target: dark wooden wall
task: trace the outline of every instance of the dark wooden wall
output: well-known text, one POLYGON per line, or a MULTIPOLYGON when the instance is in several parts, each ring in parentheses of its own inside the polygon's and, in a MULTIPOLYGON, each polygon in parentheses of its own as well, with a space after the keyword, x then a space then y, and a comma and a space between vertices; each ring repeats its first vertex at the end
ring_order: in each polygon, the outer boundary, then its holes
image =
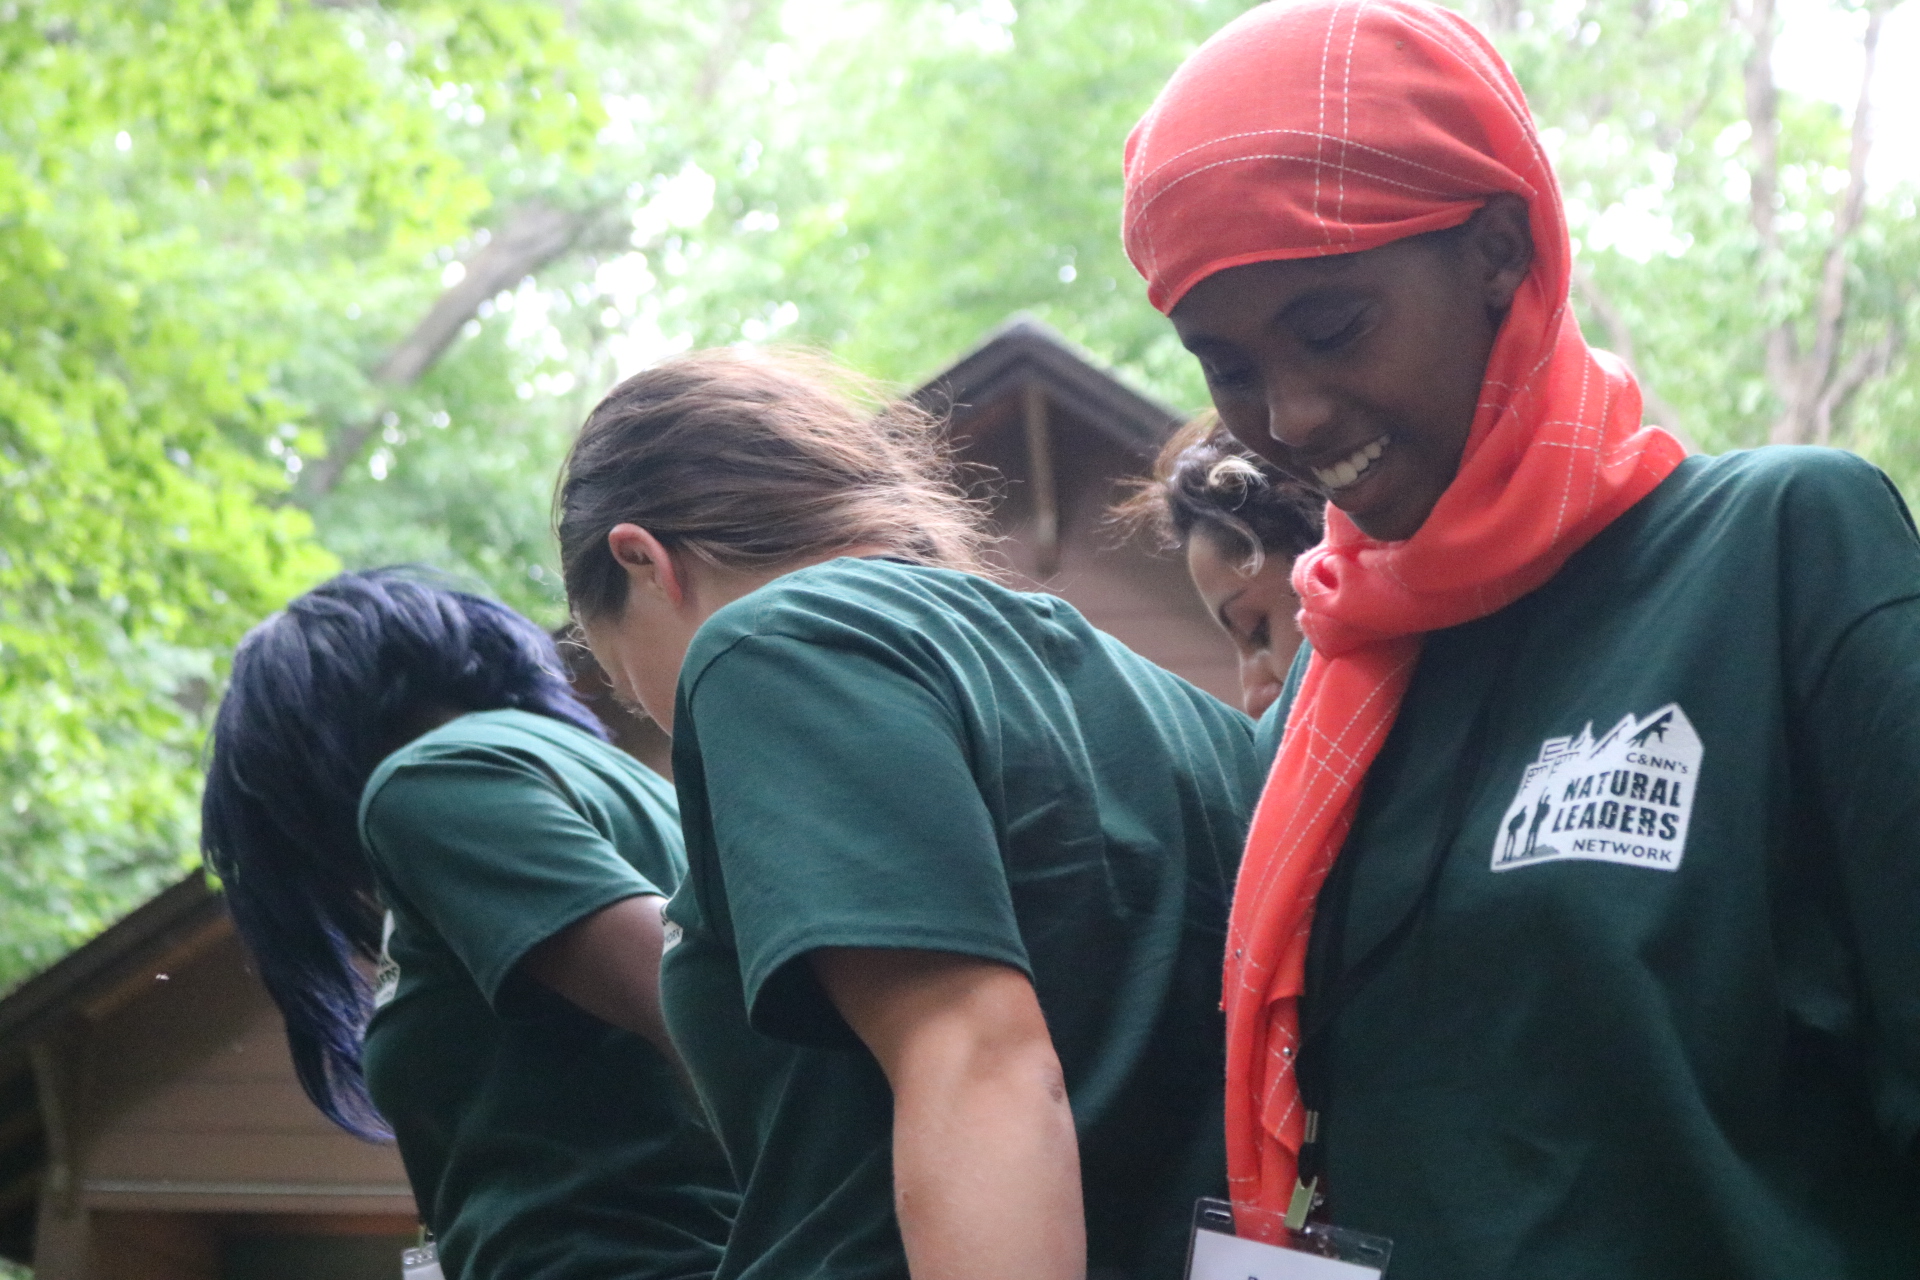
POLYGON ((1159 551, 1141 536, 1127 536, 1109 517, 1112 506, 1131 491, 1131 482, 1146 475, 1151 461, 1049 397, 1045 431, 1050 452, 1057 536, 1056 566, 1048 573, 1036 541, 1038 517, 1033 459, 1021 396, 1008 396, 956 422, 955 457, 969 472, 978 492, 990 497, 996 528, 1004 537, 996 551, 1018 586, 1063 596, 1099 627, 1148 658, 1237 707, 1240 693, 1233 650, 1200 603, 1179 555, 1159 551))
MULTIPOLYGON (((412 1239, 417 1217, 397 1153, 391 1145, 362 1142, 334 1128, 309 1104, 295 1081, 278 1012, 250 971, 231 927, 225 925, 186 954, 144 969, 80 1015, 59 1048, 66 1171, 42 1193, 35 1280, 257 1280, 249 1256, 323 1256, 336 1236, 347 1253, 390 1258, 377 1275, 398 1274, 397 1248, 412 1239), (284 1238, 278 1247, 245 1243, 265 1236, 284 1238)), ((351 1266, 329 1265, 326 1280, 362 1280, 351 1266)), ((296 1265, 275 1280, 307 1280, 296 1265)))

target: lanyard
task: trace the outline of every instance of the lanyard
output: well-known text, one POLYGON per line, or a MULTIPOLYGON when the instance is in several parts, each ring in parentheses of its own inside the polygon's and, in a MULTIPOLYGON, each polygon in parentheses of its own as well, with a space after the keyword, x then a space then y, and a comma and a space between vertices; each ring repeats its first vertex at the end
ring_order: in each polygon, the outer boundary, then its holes
POLYGON ((1331 1033, 1340 1014, 1406 943, 1435 900, 1450 849, 1458 841, 1472 794, 1483 765, 1493 712, 1504 703, 1525 626, 1524 601, 1511 611, 1494 662, 1494 675, 1476 710, 1452 775, 1420 891, 1392 927, 1353 965, 1341 971, 1361 846, 1349 836, 1319 894, 1309 948, 1302 1012, 1302 1035, 1294 1071, 1307 1117, 1305 1139, 1299 1155, 1297 1181, 1287 1225, 1297 1228, 1320 1201, 1318 1186, 1326 1162, 1319 1121, 1333 1093, 1329 1067, 1331 1033))

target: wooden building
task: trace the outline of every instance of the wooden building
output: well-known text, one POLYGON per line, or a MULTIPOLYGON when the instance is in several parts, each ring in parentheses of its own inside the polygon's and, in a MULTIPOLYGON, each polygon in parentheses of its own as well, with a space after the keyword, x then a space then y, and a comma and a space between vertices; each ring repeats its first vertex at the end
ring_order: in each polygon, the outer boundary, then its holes
POLYGON ((415 1207, 394 1148, 351 1138, 328 1124, 306 1100, 294 1077, 278 1012, 250 971, 220 899, 197 874, 165 892, 0 1001, 0 1256, 34 1264, 36 1280, 392 1280, 399 1275, 399 1251, 418 1238, 415 1207))
POLYGON ((994 521, 1004 538, 998 552, 1021 586, 1053 592, 1076 606, 1090 621, 1143 655, 1237 706, 1239 697, 1236 657, 1200 603, 1179 557, 1156 553, 1138 539, 1124 539, 1106 513, 1149 468, 1163 441, 1183 420, 1173 410, 1131 389, 1042 323, 1019 315, 913 394, 928 409, 947 413, 957 460, 975 473, 993 496, 994 521))
MULTIPOLYGON (((0 1256, 35 1265, 37 1280, 395 1280, 399 1250, 414 1240, 416 1213, 396 1152, 337 1132, 307 1103, 294 1078, 277 1012, 252 974, 219 898, 195 875, 161 895, 0 1001, 0 1256)), ((1002 539, 997 553, 1014 577, 1063 596, 1133 648, 1228 700, 1238 697, 1233 657, 1188 585, 1181 562, 1119 537, 1104 515, 1129 480, 1142 476, 1178 415, 1115 380, 1043 325, 1018 317, 915 394, 922 403, 948 414, 957 457, 988 487, 1002 539)), ((595 704, 614 724, 622 745, 659 767, 666 741, 650 723, 621 718, 609 698, 595 704)))

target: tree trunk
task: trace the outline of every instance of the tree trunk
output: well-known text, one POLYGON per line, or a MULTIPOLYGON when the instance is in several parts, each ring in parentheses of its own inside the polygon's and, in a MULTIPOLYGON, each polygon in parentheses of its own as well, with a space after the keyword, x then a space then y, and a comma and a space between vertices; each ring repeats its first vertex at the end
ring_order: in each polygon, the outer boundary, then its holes
POLYGON ((1573 272, 1574 285, 1592 313, 1606 332, 1608 348, 1626 364, 1640 385, 1646 419, 1666 429, 1682 439, 1691 452, 1695 447, 1681 426, 1677 411, 1645 382, 1638 369, 1630 324, 1584 269, 1576 265, 1573 272))
MULTIPOLYGON (((1883 341, 1845 361, 1841 360, 1848 296, 1848 250, 1864 216, 1867 182, 1866 169, 1872 143, 1871 98, 1884 15, 1898 0, 1869 3, 1862 45, 1862 78, 1851 129, 1848 181, 1836 208, 1811 317, 1811 332, 1803 336, 1799 315, 1782 316, 1767 332, 1765 365, 1768 379, 1782 406, 1768 436, 1773 443, 1829 443, 1836 414, 1867 379, 1883 373, 1893 357, 1892 330, 1883 341)), ((1753 42, 1744 70, 1748 121, 1751 129, 1750 218, 1760 240, 1759 280, 1762 309, 1773 313, 1780 309, 1783 265, 1774 207, 1778 192, 1778 92, 1772 68, 1776 16, 1774 0, 1751 0, 1742 18, 1753 42)))
MULTIPOLYGON (((397 390, 415 383, 443 354, 483 302, 520 281, 567 252, 596 214, 563 210, 536 203, 519 207, 487 242, 464 261, 465 275, 445 289, 409 334, 387 354, 371 378, 377 387, 397 390)), ((376 411, 369 419, 341 430, 329 443, 328 452, 308 469, 302 495, 310 502, 335 488, 377 429, 382 411, 376 411)))

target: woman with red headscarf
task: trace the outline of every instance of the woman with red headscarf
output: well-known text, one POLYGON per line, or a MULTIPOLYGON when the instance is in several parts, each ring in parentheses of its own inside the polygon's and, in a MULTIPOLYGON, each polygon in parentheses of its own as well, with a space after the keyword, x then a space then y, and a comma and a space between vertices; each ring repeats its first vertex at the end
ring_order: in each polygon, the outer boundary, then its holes
POLYGON ((1244 1235, 1292 1209, 1395 1238, 1394 1277, 1912 1277, 1920 1262, 1920 542, 1897 492, 1872 466, 1838 451, 1782 448, 1690 459, 1668 434, 1643 424, 1631 374, 1584 342, 1568 302, 1571 252, 1559 192, 1519 88, 1490 44, 1460 16, 1417 0, 1299 0, 1258 7, 1224 29, 1179 70, 1128 141, 1125 234, 1129 254, 1205 373, 1220 417, 1244 444, 1330 498, 1327 537, 1293 572, 1308 644, 1274 713, 1286 725, 1239 876, 1227 960, 1229 1174, 1244 1235))

